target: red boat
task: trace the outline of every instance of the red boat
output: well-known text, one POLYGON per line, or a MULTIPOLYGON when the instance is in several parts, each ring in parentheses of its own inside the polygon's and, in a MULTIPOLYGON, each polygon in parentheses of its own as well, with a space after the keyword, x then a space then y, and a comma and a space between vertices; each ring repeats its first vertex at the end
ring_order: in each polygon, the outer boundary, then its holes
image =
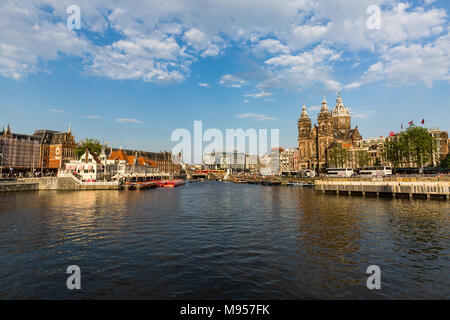
POLYGON ((163 187, 172 188, 179 186, 185 185, 185 181, 184 180, 174 179, 169 179, 165 180, 160 180, 156 181, 156 185, 159 187, 163 187))

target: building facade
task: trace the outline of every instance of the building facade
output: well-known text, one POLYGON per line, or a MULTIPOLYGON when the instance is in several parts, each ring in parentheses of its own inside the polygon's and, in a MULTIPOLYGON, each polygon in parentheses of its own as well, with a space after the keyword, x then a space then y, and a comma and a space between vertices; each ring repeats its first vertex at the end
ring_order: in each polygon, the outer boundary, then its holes
POLYGON ((279 161, 280 169, 280 173, 283 174, 291 173, 296 171, 295 160, 295 155, 297 152, 297 150, 293 148, 285 148, 284 150, 280 152, 279 161))
POLYGON ((122 150, 125 154, 130 155, 134 155, 138 152, 139 156, 147 159, 155 163, 161 173, 162 172, 172 174, 177 174, 181 172, 181 165, 178 161, 174 161, 174 159, 178 159, 179 155, 174 155, 170 152, 165 151, 157 152, 151 152, 136 150, 132 150, 112 149, 113 153, 115 151, 122 150))
POLYGON ((40 154, 40 144, 39 140, 30 135, 18 134, 12 133, 10 126, 8 125, 6 129, 0 132, 0 170, 2 174, 4 174, 14 170, 28 171, 32 171, 39 168, 40 154))
POLYGON ((358 141, 362 139, 357 127, 351 129, 351 116, 349 110, 344 106, 340 95, 338 95, 335 108, 330 113, 325 96, 323 99, 321 109, 317 119, 317 123, 312 126, 312 122, 309 116, 305 105, 303 105, 301 115, 298 121, 298 169, 303 170, 310 169, 315 170, 319 170, 327 167, 327 152, 330 146, 334 143, 339 143, 348 145, 357 146, 358 141))
POLYGON ((435 151, 433 153, 431 161, 431 165, 435 167, 440 165, 441 161, 446 157, 449 152, 449 145, 448 132, 440 130, 436 128, 432 128, 434 129, 429 129, 430 135, 431 135, 435 138, 437 146, 435 151))

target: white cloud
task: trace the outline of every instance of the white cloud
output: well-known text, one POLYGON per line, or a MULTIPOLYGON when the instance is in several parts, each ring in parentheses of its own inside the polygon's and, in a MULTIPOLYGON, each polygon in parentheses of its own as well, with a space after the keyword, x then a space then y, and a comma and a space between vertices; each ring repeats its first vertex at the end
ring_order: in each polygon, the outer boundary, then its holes
POLYGON ((243 114, 239 114, 235 117, 240 118, 248 118, 253 120, 254 121, 275 121, 279 120, 277 118, 266 116, 268 115, 253 113, 241 113, 243 114))
POLYGON ((381 80, 387 80, 390 85, 409 85, 414 83, 421 82, 428 87, 432 87, 435 81, 443 80, 450 81, 450 35, 447 34, 426 45, 415 44, 405 45, 400 45, 389 49, 381 55, 381 60, 371 66, 365 74, 365 81, 370 82, 381 80))
MULTIPOLYGON (((431 0, 424 0, 414 6, 391 0, 244 0, 212 1, 159 0, 140 1, 118 0, 112 3, 96 0, 80 1, 83 33, 65 27, 66 9, 71 2, 58 0, 25 0, 20 2, 4 1, 0 2, 0 75, 19 80, 38 72, 49 72, 48 62, 67 56, 79 57, 86 73, 119 80, 129 79, 160 83, 174 83, 182 81, 189 76, 192 63, 199 59, 218 56, 231 46, 242 47, 253 53, 263 54, 264 66, 272 76, 254 82, 261 91, 276 87, 303 88, 319 84, 330 90, 338 88, 355 89, 374 79, 389 79, 389 83, 404 84, 421 81, 430 87, 437 80, 447 80, 446 65, 440 70, 444 58, 448 60, 448 52, 433 39, 448 36, 448 19, 446 11, 437 7, 438 3, 431 0), (341 84, 334 71, 336 62, 344 56, 361 56, 369 51, 380 61, 360 79, 354 79, 348 84, 341 84), (370 30, 366 27, 367 15, 366 10, 369 5, 380 5, 382 10, 381 30, 370 30), (418 59, 418 68, 407 69, 398 57, 404 55, 413 64, 418 59), (424 67, 431 69, 429 75, 424 74, 424 67)), ((225 79, 222 84, 233 87, 240 87, 250 83, 245 80, 225 79)))
POLYGON ((50 112, 55 113, 63 113, 64 111, 65 110, 57 109, 49 109, 50 112))
POLYGON ((245 80, 239 78, 233 75, 229 74, 226 74, 222 76, 219 82, 219 84, 220 84, 227 87, 239 88, 248 84, 249 82, 245 80))
POLYGON ((332 26, 331 22, 326 25, 306 25, 292 26, 292 35, 291 40, 295 45, 297 47, 301 48, 315 42, 322 40, 328 31, 332 26))
POLYGON ((261 40, 256 46, 255 49, 258 53, 258 51, 262 51, 267 52, 271 54, 284 53, 286 54, 290 52, 289 48, 278 40, 276 39, 263 39, 265 40, 261 40))
POLYGON ((53 23, 46 19, 46 15, 29 2, 22 3, 9 1, 0 1, 0 74, 5 77, 12 78, 18 80, 40 71, 49 72, 43 68, 45 62, 57 59, 62 54, 76 56, 85 56, 91 46, 87 41, 80 37, 78 37, 74 31, 67 28, 64 23, 59 22, 53 23))
MULTIPOLYGON (((291 88, 303 88, 317 84, 323 85, 329 90, 335 90, 341 87, 340 83, 332 79, 331 70, 331 63, 340 59, 340 53, 328 48, 319 46, 310 51, 301 53, 297 55, 281 55, 264 61, 273 71, 279 81, 272 80, 272 83, 278 87, 291 88)), ((264 87, 268 88, 267 79, 264 87)))
POLYGON ((208 87, 208 88, 212 86, 208 83, 204 83, 200 82, 199 81, 198 86, 203 87, 208 87))
POLYGON ((310 111, 314 111, 316 112, 321 110, 321 106, 311 106, 306 108, 308 109, 306 110, 310 111))
POLYGON ((270 92, 263 91, 255 94, 246 94, 243 96, 248 97, 259 98, 263 98, 267 97, 272 96, 272 93, 270 92))
POLYGON ((352 112, 352 118, 359 119, 368 119, 372 117, 376 112, 374 111, 361 111, 357 112, 352 112))
POLYGON ((184 37, 187 43, 197 48, 204 48, 207 46, 208 42, 206 34, 199 30, 195 28, 193 28, 185 32, 184 37))
POLYGON ((142 121, 137 119, 127 118, 120 118, 115 120, 117 121, 115 122, 124 123, 132 123, 141 124, 144 122, 142 121))

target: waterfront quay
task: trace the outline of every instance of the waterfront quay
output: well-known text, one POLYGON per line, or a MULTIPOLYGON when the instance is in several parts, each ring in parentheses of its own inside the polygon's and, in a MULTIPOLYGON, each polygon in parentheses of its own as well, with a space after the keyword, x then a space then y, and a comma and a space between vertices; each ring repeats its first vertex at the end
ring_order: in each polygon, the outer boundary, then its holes
POLYGON ((329 192, 333 192, 337 194, 358 195, 367 196, 380 196, 401 197, 434 199, 438 198, 440 199, 449 200, 450 196, 450 177, 391 177, 369 178, 333 178, 327 177, 315 180, 315 190, 324 193, 329 192))

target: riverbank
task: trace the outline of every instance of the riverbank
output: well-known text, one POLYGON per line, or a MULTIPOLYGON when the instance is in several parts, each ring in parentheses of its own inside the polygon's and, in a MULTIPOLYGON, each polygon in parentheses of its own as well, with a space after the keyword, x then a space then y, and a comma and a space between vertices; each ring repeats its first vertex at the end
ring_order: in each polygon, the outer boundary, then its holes
POLYGON ((315 190, 323 193, 328 192, 333 192, 337 194, 359 195, 365 196, 368 195, 398 197, 415 198, 438 199, 449 200, 450 196, 450 177, 386 177, 384 178, 323 178, 315 180, 315 190))
POLYGON ((0 192, 9 192, 30 191, 36 191, 40 188, 38 183, 29 183, 20 181, 16 181, 12 180, 10 181, 1 181, 0 184, 0 192))

